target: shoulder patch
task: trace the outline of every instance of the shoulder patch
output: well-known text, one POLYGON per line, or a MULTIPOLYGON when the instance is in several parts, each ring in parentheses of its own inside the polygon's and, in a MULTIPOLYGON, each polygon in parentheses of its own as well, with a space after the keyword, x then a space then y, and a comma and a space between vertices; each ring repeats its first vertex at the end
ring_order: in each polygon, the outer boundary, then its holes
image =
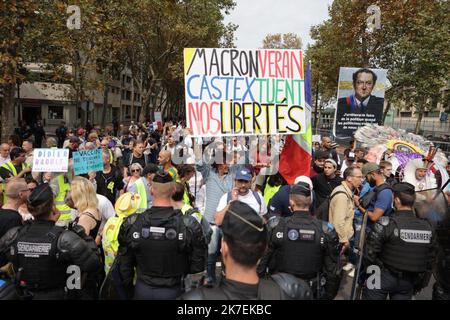
POLYGON ((390 218, 386 216, 382 216, 382 218, 381 216, 378 222, 383 226, 387 226, 389 224, 390 218))
POLYGON ((322 229, 324 233, 326 233, 330 232, 334 230, 334 225, 329 222, 322 221, 322 229))
POLYGON ((268 220, 267 225, 269 229, 273 229, 278 226, 278 225, 280 221, 280 217, 277 216, 273 216, 268 220))

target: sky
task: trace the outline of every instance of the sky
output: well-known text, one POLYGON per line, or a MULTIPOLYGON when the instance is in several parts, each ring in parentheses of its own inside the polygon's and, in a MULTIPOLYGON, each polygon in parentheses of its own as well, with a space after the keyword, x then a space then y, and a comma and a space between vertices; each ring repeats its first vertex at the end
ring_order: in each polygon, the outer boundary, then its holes
POLYGON ((240 26, 235 33, 236 40, 235 41, 237 48, 248 49, 262 47, 262 42, 267 34, 282 33, 295 33, 301 37, 303 44, 303 49, 306 49, 306 45, 312 42, 309 34, 311 26, 319 24, 328 17, 328 5, 331 5, 333 0, 235 0, 236 6, 229 16, 226 16, 225 23, 232 22, 240 26))

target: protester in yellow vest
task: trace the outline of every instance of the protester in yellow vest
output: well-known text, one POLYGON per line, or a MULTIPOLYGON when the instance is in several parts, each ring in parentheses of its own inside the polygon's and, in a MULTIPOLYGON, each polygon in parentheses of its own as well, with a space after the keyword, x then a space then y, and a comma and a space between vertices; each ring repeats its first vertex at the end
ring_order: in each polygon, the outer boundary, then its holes
POLYGON ((119 231, 122 224, 125 218, 134 213, 138 210, 141 199, 139 194, 135 194, 130 192, 126 192, 117 199, 115 206, 116 216, 108 219, 103 229, 102 240, 102 246, 104 251, 105 259, 105 271, 107 275, 113 263, 118 251, 119 246, 118 237, 119 231))
POLYGON ((178 177, 178 178, 177 182, 181 183, 184 187, 185 192, 184 190, 183 201, 184 203, 193 206, 194 204, 194 200, 195 200, 191 194, 189 188, 189 180, 193 177, 195 173, 195 169, 193 165, 185 164, 179 166, 178 177))
POLYGON ((176 182, 178 178, 178 172, 176 168, 173 164, 171 158, 171 153, 172 152, 163 150, 159 153, 158 160, 159 163, 162 167, 164 171, 165 172, 170 174, 174 182, 175 181, 176 182))
POLYGON ((283 183, 283 182, 280 175, 279 174, 275 174, 268 177, 264 188, 264 200, 267 206, 272 197, 278 192, 281 187, 283 183))
MULTIPOLYGON (((24 150, 20 147, 16 147, 11 150, 10 155, 11 160, 7 162, 0 166, 0 176, 3 180, 2 187, 2 191, 6 190, 6 184, 9 179, 14 177, 21 178, 25 178, 25 176, 31 172, 31 168, 25 163, 26 158, 26 154, 24 150)), ((3 203, 6 203, 6 193, 4 192, 4 196, 3 203)))
MULTIPOLYGON (((130 166, 131 176, 125 176, 124 181, 125 186, 123 191, 127 192, 138 193, 140 196, 141 201, 139 205, 139 212, 144 212, 147 208, 147 194, 145 185, 147 180, 142 176, 143 170, 142 166, 138 163, 134 163, 130 166)), ((127 174, 127 169, 123 172, 127 174)))
POLYGON ((56 221, 56 226, 67 227, 72 220, 72 209, 68 206, 66 202, 66 197, 69 190, 70 192, 70 184, 69 180, 65 174, 60 174, 55 177, 50 181, 50 185, 55 196, 55 206, 57 210, 61 213, 57 222, 56 221))

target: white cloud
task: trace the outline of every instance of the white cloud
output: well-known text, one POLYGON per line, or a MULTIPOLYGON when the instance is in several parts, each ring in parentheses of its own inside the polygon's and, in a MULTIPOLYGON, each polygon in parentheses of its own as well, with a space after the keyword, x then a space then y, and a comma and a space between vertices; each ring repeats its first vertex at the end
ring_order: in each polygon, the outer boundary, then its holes
POLYGON ((237 4, 231 15, 226 17, 225 22, 232 22, 240 26, 235 33, 237 40, 235 42, 238 48, 258 48, 262 46, 262 41, 267 34, 294 32, 302 38, 304 50, 307 44, 312 42, 309 34, 311 26, 318 24, 325 20, 328 16, 328 5, 331 5, 332 0, 236 0, 237 4))

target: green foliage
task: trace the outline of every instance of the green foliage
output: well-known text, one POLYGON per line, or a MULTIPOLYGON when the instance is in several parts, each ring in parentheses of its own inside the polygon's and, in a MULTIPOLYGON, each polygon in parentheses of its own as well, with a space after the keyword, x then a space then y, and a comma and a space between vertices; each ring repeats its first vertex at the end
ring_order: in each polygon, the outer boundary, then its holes
POLYGON ((441 90, 449 79, 450 67, 450 34, 449 30, 450 2, 434 0, 411 0, 407 1, 389 0, 359 1, 335 0, 329 9, 330 18, 323 23, 312 28, 311 35, 316 43, 307 49, 307 60, 313 60, 313 83, 316 83, 319 76, 321 85, 319 91, 322 101, 326 102, 335 97, 337 90, 339 67, 363 66, 388 69, 388 77, 393 87, 386 93, 386 98, 392 102, 404 101, 408 106, 415 107, 420 113, 424 110, 431 110, 436 104, 430 103, 442 97, 441 90), (381 29, 371 32, 366 29, 367 7, 373 3, 381 8, 381 29))

